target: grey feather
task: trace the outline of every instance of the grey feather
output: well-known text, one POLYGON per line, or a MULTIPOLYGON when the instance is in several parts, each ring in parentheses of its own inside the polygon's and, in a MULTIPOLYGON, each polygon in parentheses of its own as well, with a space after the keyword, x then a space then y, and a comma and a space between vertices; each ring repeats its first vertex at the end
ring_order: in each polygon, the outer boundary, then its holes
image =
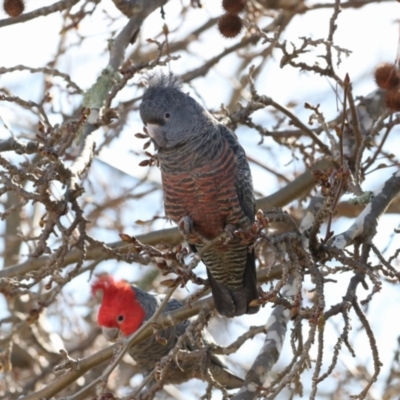
MULTIPOLYGON (((155 337, 151 337, 131 349, 129 353, 136 362, 145 375, 149 374, 153 369, 156 363, 163 357, 167 356, 169 352, 176 344, 179 338, 186 330, 191 320, 185 320, 175 326, 165 329, 160 332, 161 336, 166 339, 167 344, 163 345, 156 341, 155 337)), ((201 372, 199 368, 199 360, 194 358, 186 362, 184 361, 178 366, 174 361, 170 365, 166 377, 166 383, 181 383, 192 378, 201 378, 201 372)), ((212 355, 208 367, 215 380, 229 389, 236 388, 242 386, 243 380, 230 371, 225 364, 223 357, 212 355)), ((164 296, 150 294, 136 287, 132 287, 136 294, 137 299, 144 309, 146 313, 145 320, 149 320, 163 300, 164 296)), ((162 313, 169 312, 180 308, 184 305, 178 301, 172 298, 167 304, 162 313)), ((214 343, 212 337, 206 331, 202 331, 203 343, 207 346, 214 343)), ((187 339, 184 344, 183 350, 193 351, 199 348, 194 345, 187 339)))
MULTIPOLYGON (((161 75, 150 79, 140 107, 140 114, 155 145, 161 168, 164 191, 164 202, 167 217, 179 224, 182 219, 192 221, 193 230, 185 235, 192 249, 198 252, 202 247, 202 237, 211 240, 219 236, 229 225, 237 229, 249 229, 255 218, 255 202, 250 170, 245 153, 234 133, 220 123, 194 99, 181 91, 178 81, 172 76, 161 75), (192 239, 197 233, 201 240, 192 239)), ((207 250, 202 256, 202 260, 206 265, 216 308, 220 314, 229 317, 258 312, 259 306, 248 306, 253 300, 258 299, 258 293, 255 268, 254 253, 247 244, 241 244, 239 240, 233 240, 225 246, 215 246, 207 250)))

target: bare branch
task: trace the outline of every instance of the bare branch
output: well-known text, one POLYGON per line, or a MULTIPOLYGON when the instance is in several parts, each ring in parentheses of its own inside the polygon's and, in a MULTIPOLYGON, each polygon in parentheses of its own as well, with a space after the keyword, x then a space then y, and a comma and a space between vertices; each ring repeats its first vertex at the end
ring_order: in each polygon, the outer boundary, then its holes
POLYGON ((62 0, 58 2, 46 7, 41 8, 31 12, 22 14, 17 17, 0 20, 0 28, 11 25, 25 22, 41 16, 46 16, 52 13, 66 10, 72 7, 80 1, 78 0, 62 0))

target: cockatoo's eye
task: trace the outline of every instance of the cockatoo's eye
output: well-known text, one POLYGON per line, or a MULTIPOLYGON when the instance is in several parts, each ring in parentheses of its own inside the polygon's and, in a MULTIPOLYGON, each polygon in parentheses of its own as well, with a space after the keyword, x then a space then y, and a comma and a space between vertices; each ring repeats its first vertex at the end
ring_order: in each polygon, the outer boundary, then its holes
POLYGON ((169 119, 171 115, 169 114, 171 113, 166 112, 164 115, 165 118, 168 119, 169 119))
POLYGON ((119 323, 123 322, 124 318, 124 316, 123 315, 119 315, 117 318, 117 320, 119 323))

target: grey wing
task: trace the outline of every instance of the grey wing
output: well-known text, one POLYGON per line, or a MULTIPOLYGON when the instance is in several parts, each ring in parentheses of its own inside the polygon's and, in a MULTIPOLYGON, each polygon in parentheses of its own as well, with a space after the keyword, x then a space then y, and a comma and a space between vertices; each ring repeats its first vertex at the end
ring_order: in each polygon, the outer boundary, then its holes
POLYGON ((228 142, 236 156, 237 162, 237 171, 238 175, 236 181, 236 188, 241 208, 242 208, 244 213, 249 219, 251 224, 253 223, 255 214, 255 203, 254 192, 250 168, 244 150, 239 143, 235 134, 226 127, 220 124, 219 126, 221 134, 228 142))
POLYGON ((164 312, 166 312, 173 311, 182 307, 183 307, 183 304, 179 301, 175 299, 170 299, 172 300, 169 300, 164 310, 164 312))
MULTIPOLYGON (((240 145, 235 134, 223 125, 220 125, 221 134, 228 142, 236 156, 237 164, 237 174, 238 174, 235 185, 240 205, 244 214, 249 218, 248 225, 243 228, 249 228, 254 223, 255 211, 255 203, 254 192, 250 168, 244 150, 240 145)), ((253 300, 258 299, 258 293, 256 273, 254 248, 253 250, 247 253, 246 265, 244 269, 243 282, 243 287, 246 294, 246 299, 247 305, 253 300)), ((246 313, 252 314, 258 312, 260 306, 248 306, 246 313)))
MULTIPOLYGON (((171 299, 167 304, 163 312, 168 312, 173 311, 182 307, 183 305, 182 303, 175 299, 171 299)), ((176 326, 176 333, 177 337, 178 337, 184 333, 186 329, 190 322, 189 320, 185 320, 181 322, 176 326)))

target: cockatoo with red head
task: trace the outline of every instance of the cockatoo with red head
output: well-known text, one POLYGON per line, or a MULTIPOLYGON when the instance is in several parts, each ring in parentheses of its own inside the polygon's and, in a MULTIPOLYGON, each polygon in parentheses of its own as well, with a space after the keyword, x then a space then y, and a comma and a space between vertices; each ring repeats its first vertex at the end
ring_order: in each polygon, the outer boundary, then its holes
MULTIPOLYGON (((116 341, 120 335, 126 337, 137 331, 146 320, 150 319, 163 300, 164 296, 151 294, 124 281, 119 281, 108 275, 101 275, 92 285, 92 294, 96 295, 99 290, 103 294, 97 320, 106 339, 110 341, 116 341)), ((129 353, 135 361, 145 376, 153 370, 157 362, 167 355, 175 346, 180 335, 184 333, 190 322, 189 320, 185 320, 174 326, 163 330, 159 333, 165 340, 166 344, 161 344, 156 338, 152 336, 130 349, 129 353)), ((179 363, 179 367, 173 360, 169 366, 163 383, 181 383, 192 378, 204 379, 200 363, 198 358, 184 358, 179 363)), ((228 389, 242 387, 244 381, 229 371, 221 357, 213 355, 209 359, 208 370, 216 381, 228 389)), ((169 312, 182 307, 182 303, 172 298, 166 305, 163 312, 169 312)), ((213 342, 211 337, 205 330, 202 334, 205 345, 213 342)), ((192 345, 188 339, 183 346, 186 351, 196 350, 196 346, 192 345)))

